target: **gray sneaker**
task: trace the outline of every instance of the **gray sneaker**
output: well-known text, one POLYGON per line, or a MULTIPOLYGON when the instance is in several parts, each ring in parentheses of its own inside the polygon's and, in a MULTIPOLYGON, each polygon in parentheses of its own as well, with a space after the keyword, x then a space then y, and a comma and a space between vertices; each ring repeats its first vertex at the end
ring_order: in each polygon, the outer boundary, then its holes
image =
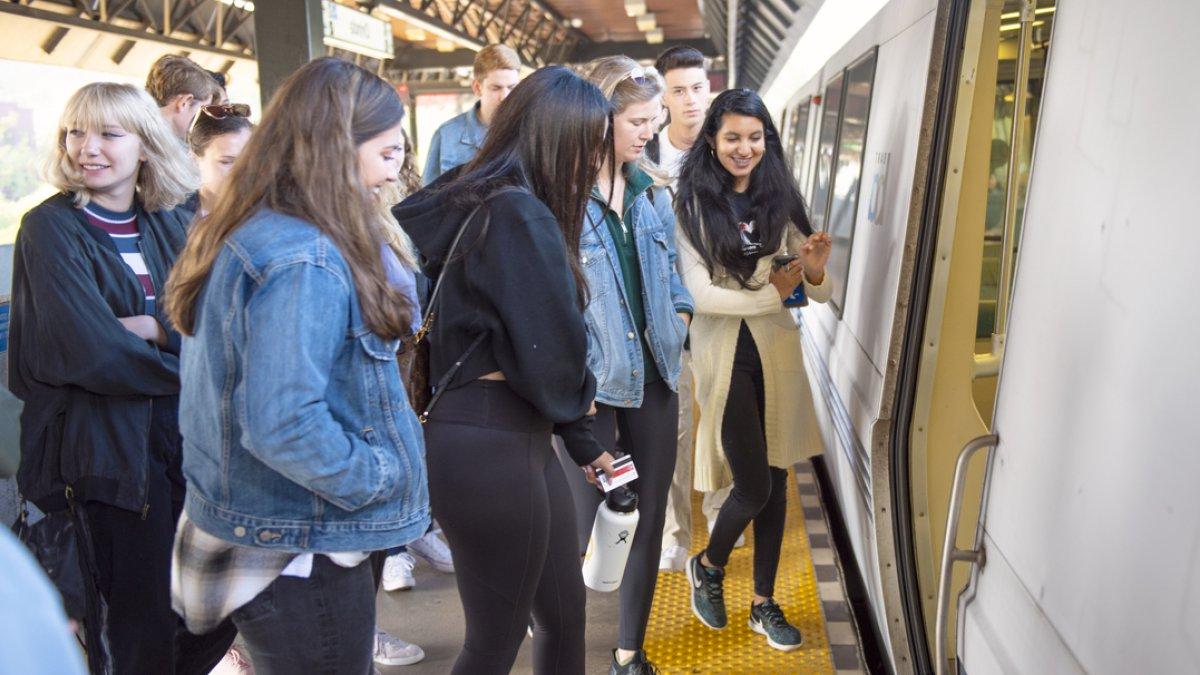
POLYGON ((723 629, 727 624, 727 617, 723 594, 723 583, 724 573, 721 569, 705 567, 700 563, 701 553, 688 560, 686 570, 691 589, 691 604, 693 612, 702 623, 711 629, 723 629))
POLYGON ((752 605, 750 613, 749 626, 753 631, 767 637, 767 642, 772 648, 786 652, 794 650, 800 647, 802 643, 802 636, 800 631, 788 622, 779 606, 772 598, 760 605, 752 605))

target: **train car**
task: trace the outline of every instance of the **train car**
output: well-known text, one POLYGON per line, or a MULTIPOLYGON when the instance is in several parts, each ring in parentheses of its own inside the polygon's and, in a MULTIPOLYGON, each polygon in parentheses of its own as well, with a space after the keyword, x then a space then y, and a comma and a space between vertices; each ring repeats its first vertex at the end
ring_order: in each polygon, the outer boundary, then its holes
POLYGON ((1199 277, 1190 259, 1200 237, 1188 224, 1186 200, 1200 176, 1190 156, 1200 137, 1193 117, 1199 95, 1187 71, 1200 48, 1185 32, 1200 19, 1200 6, 1190 2, 1124 3, 1111 0, 891 0, 844 39, 822 22, 823 5, 765 92, 785 121, 786 143, 818 229, 830 231, 837 246, 829 268, 837 287, 833 302, 797 312, 826 448, 818 460, 852 592, 859 578, 858 625, 879 640, 867 666, 897 672, 1195 672, 1200 669, 1200 498, 1188 483, 1200 465, 1188 419, 1200 360, 1183 340, 1200 315, 1186 295, 1199 277))

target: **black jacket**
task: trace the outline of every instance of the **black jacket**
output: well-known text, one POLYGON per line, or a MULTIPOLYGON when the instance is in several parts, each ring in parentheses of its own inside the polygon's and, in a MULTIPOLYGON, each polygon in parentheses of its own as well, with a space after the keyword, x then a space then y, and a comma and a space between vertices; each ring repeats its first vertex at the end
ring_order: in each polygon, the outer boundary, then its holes
MULTIPOLYGON (((73 207, 71 195, 56 194, 24 216, 14 249, 9 359, 9 387, 25 404, 21 419, 21 460, 17 485, 24 496, 46 511, 64 507, 64 489, 70 485, 77 500, 95 500, 138 512, 144 508, 151 453, 170 466, 179 467, 180 443, 177 423, 180 337, 158 309, 158 319, 167 331, 170 345, 161 349, 128 332, 116 318, 145 314, 145 292, 106 232, 89 224, 81 210, 73 207)), ((162 294, 171 267, 184 244, 187 213, 174 211, 149 213, 137 206, 142 252, 157 293, 162 294)))
POLYGON ((447 389, 457 388, 491 372, 501 371, 512 389, 541 412, 563 436, 572 459, 581 466, 594 460, 602 451, 590 434, 591 418, 586 416, 595 396, 596 382, 587 365, 587 335, 564 240, 555 217, 541 201, 527 191, 507 190, 489 198, 464 235, 451 263, 445 266, 448 249, 469 210, 452 205, 448 196, 454 188, 441 189, 457 175, 455 171, 405 200, 392 211, 421 254, 423 271, 433 282, 446 266, 446 280, 431 311, 436 312, 430 337, 430 383, 437 383, 482 331, 487 336, 464 363, 447 389))

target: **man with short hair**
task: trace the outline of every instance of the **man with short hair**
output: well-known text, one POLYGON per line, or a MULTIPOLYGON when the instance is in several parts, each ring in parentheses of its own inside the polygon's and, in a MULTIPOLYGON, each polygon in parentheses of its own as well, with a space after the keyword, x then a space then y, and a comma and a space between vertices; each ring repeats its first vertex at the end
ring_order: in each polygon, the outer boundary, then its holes
MULTIPOLYGON (((696 49, 684 46, 674 46, 661 53, 654 65, 666 82, 663 102, 669 113, 669 123, 647 144, 646 153, 673 178, 668 190, 673 198, 683 158, 700 137, 709 102, 710 85, 703 55, 696 49)), ((692 374, 690 350, 685 348, 679 386, 679 422, 676 466, 668 498, 659 569, 665 571, 684 570, 691 543, 692 521, 692 492, 694 383, 692 374)), ((704 494, 703 509, 710 531, 731 487, 704 494)), ((738 545, 744 545, 744 537, 739 537, 738 545)))
POLYGON ((519 82, 520 59, 515 50, 503 44, 492 44, 481 49, 475 57, 472 90, 479 99, 471 109, 447 121, 435 132, 427 152, 425 168, 422 179, 427 186, 443 173, 472 159, 481 146, 487 130, 500 104, 519 82))
POLYGON ((683 157, 699 137, 709 103, 710 85, 703 55, 696 49, 685 46, 674 46, 662 52, 654 65, 664 79, 666 86, 662 102, 669 112, 669 123, 646 147, 650 158, 677 180, 683 157))
POLYGON ((181 140, 185 140, 192 122, 202 106, 208 105, 220 96, 221 89, 211 74, 189 58, 173 54, 167 54, 157 60, 148 76, 145 88, 154 99, 174 132, 181 140))

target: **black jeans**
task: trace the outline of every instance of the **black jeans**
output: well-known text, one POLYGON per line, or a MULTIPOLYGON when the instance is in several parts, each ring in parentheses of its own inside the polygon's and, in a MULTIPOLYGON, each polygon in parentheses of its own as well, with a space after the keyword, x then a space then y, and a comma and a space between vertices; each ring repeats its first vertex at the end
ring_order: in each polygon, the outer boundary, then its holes
POLYGON ((754 529, 754 592, 765 597, 772 597, 785 527, 787 491, 787 469, 769 466, 764 422, 765 400, 764 382, 760 358, 750 331, 743 321, 739 333, 729 393, 722 419, 721 436, 725 453, 733 478, 733 487, 717 518, 706 551, 708 559, 714 565, 724 567, 738 537, 752 520, 754 529))
POLYGON ((552 424, 503 382, 477 381, 444 393, 425 428, 431 504, 454 556, 457 584, 465 616, 465 643, 451 672, 461 675, 483 675, 510 672, 532 615, 534 626, 534 673, 576 675, 584 673, 586 602, 569 490, 550 445, 552 424))
MULTIPOLYGON (((621 451, 631 455, 639 477, 631 486, 638 495, 639 519, 619 591, 620 597, 619 635, 617 645, 621 649, 638 650, 642 648, 655 590, 668 495, 673 476, 677 451, 678 395, 660 380, 646 386, 641 408, 620 408, 599 404, 593 430, 600 445, 610 452, 616 447, 619 433, 621 451)), ((603 499, 602 492, 587 482, 582 472, 562 453, 560 457, 568 476, 575 503, 581 555, 586 548, 598 507, 603 499)))
POLYGON ((323 555, 315 555, 309 578, 278 576, 264 591, 232 614, 232 620, 241 634, 257 675, 288 675, 299 673, 318 675, 368 675, 373 672, 372 662, 375 619, 375 592, 370 564, 365 561, 352 568, 341 567, 323 555))
POLYGON ((98 589, 108 605, 108 637, 116 673, 138 675, 144 673, 188 675, 206 675, 222 658, 236 636, 236 630, 228 620, 210 633, 198 636, 189 633, 171 606, 170 573, 176 523, 181 512, 184 487, 168 477, 167 460, 153 456, 148 466, 147 505, 144 515, 99 502, 89 502, 84 505, 98 573, 98 589))

